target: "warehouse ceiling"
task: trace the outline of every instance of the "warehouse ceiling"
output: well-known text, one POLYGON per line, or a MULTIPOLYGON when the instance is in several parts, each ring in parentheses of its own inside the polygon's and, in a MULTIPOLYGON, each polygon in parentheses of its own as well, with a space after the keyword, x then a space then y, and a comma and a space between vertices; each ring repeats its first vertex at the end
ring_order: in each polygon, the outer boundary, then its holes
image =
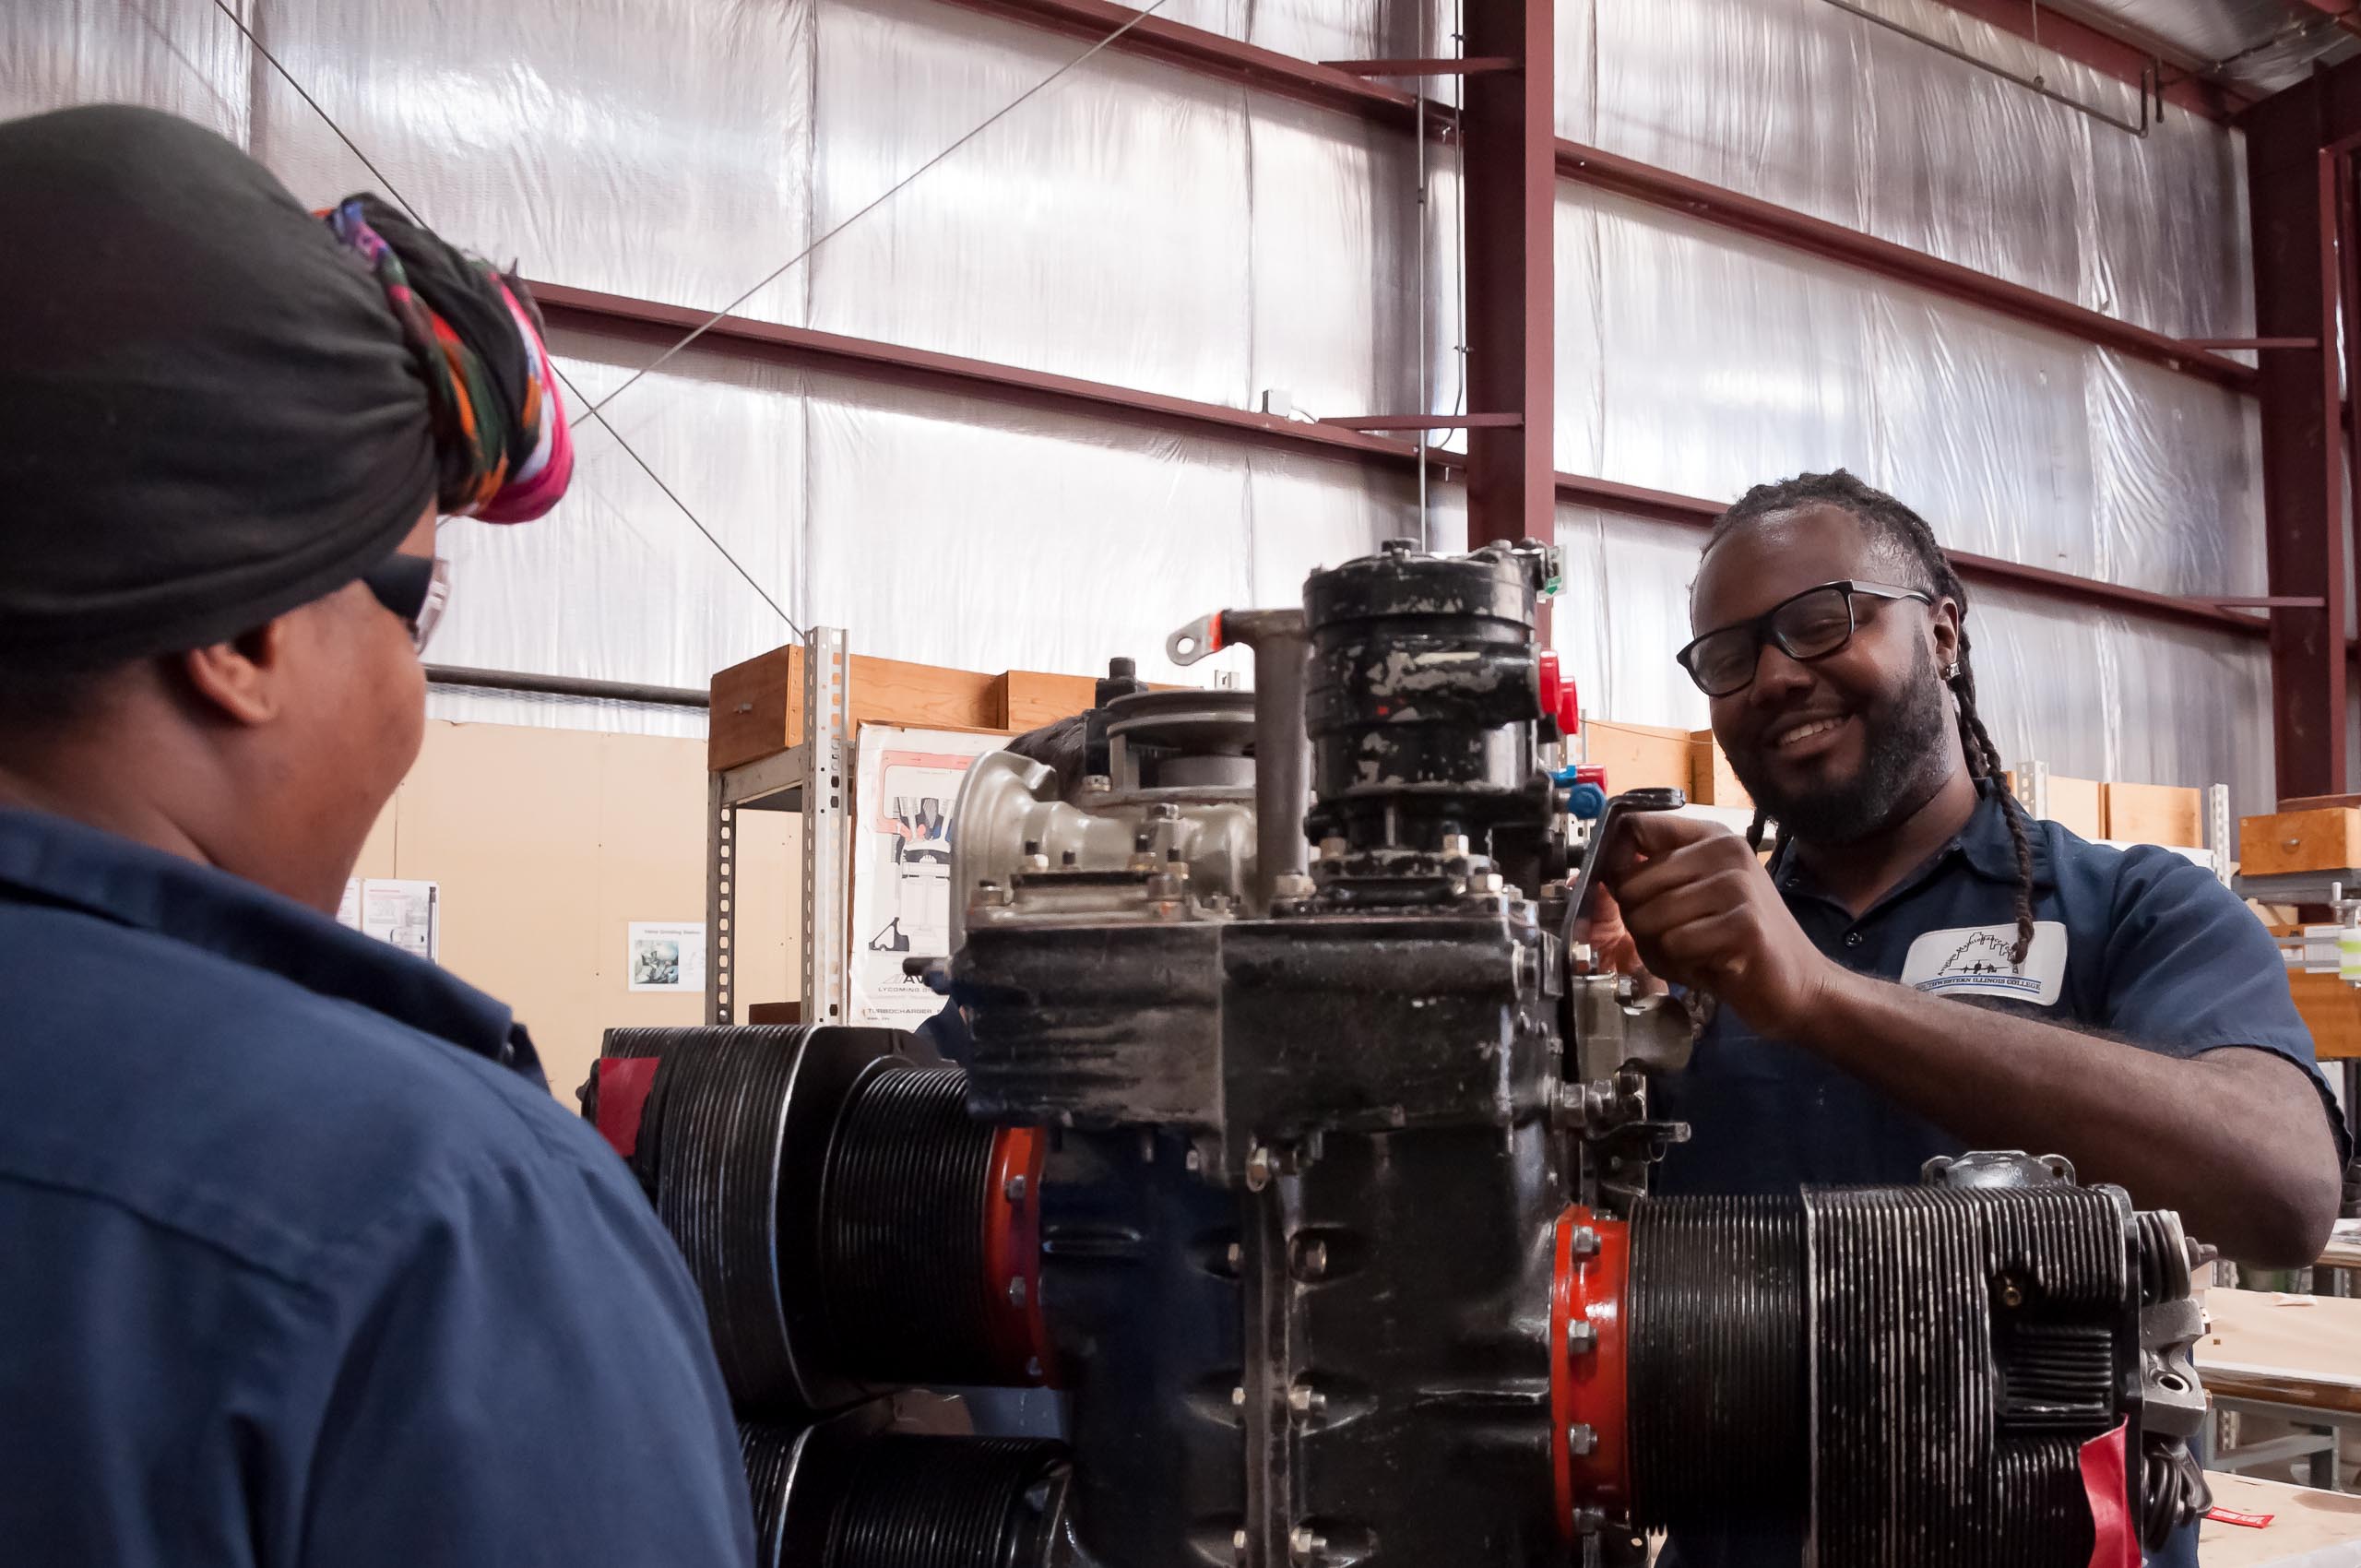
POLYGON ((2248 97, 2267 96, 2298 81, 2319 61, 2336 62, 2361 51, 2361 10, 2353 0, 2062 0, 2055 6, 2150 46, 2173 64, 2225 84, 2248 97), (2331 14, 2350 8, 2347 17, 2331 14))

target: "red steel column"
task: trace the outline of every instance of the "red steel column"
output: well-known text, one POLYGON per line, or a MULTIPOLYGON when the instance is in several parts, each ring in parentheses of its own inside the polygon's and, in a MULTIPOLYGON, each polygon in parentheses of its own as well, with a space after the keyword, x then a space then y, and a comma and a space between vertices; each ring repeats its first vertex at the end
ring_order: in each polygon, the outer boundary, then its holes
POLYGON ((1469 412, 1519 415, 1515 425, 1477 425, 1468 431, 1467 505, 1469 546, 1525 538, 1554 539, 1554 200, 1556 185, 1554 119, 1554 20, 1552 0, 1465 0, 1464 53, 1513 60, 1517 67, 1465 77, 1465 187, 1462 194, 1466 264, 1469 412))
POLYGON ((2259 378, 2270 593, 2322 596, 2322 609, 2277 609, 2271 614, 2276 785, 2281 797, 2344 792, 2347 788, 2344 624, 2348 588, 2342 521, 2344 499, 2335 311, 2341 285, 2335 183, 2343 160, 2323 150, 2337 134, 2330 78, 2318 76, 2257 105, 2246 121, 2258 336, 2317 336, 2319 351, 2263 353, 2259 378))

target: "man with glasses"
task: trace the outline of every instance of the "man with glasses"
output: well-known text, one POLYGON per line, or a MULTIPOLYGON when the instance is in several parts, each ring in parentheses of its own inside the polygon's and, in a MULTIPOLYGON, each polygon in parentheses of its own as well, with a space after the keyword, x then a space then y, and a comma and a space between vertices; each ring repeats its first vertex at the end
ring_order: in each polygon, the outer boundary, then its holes
POLYGON ((2219 881, 2170 850, 2105 849, 2026 815, 2002 787, 2000 759, 1976 707, 1965 592, 1922 518, 1842 471, 1756 487, 1715 524, 1691 592, 1693 639, 1678 657, 1709 699, 1716 738, 1759 808, 1753 839, 1775 821, 1779 844, 1766 867, 1746 840, 1701 821, 1643 818, 1603 869, 1631 937, 1619 958, 1717 1000, 1691 1072, 1661 1085, 1661 1107, 1696 1130, 1664 1163, 1662 1191, 1735 1193, 1788 1191, 1800 1182, 1910 1182, 1928 1158, 1990 1146, 2066 1154, 2084 1180, 2121 1182, 2140 1206, 2178 1209, 2194 1234, 2244 1261, 2291 1267, 2315 1259, 2336 1213, 2346 1142, 2269 933, 2219 881))
POLYGON ((623 1163, 548 1091, 529 1039, 498 1001, 333 919, 359 849, 420 749, 426 679, 418 657, 445 604, 437 517, 535 518, 564 492, 571 450, 529 303, 505 279, 363 198, 314 216, 234 147, 183 121, 113 106, 0 124, 0 192, 39 221, 0 226, 0 1555, 12 1564, 741 1564, 753 1557, 748 1492, 699 1301, 676 1250, 623 1163))
MULTIPOLYGON (((1747 839, 1698 820, 1642 815, 1601 866, 1619 910, 1600 909, 1596 946, 1618 964, 1714 999, 1690 1071, 1657 1082, 1655 1108, 1695 1132, 1663 1162, 1657 1190, 1669 1194, 1775 1194, 1805 1184, 1909 1184, 1930 1158, 1982 1147, 2065 1154, 2083 1181, 2122 1183, 2139 1206, 2178 1209, 2192 1233, 2234 1257, 2282 1267, 2312 1262, 2335 1217, 2347 1142, 2268 932, 2218 880, 2170 850, 2104 849, 2023 814, 2002 787, 2000 759, 1976 707, 1965 592, 1924 520, 1842 470, 1755 488, 1716 522, 1691 591, 1692 640, 1678 658, 1708 698, 1716 738, 1759 809, 1747 839), (1757 855, 1766 818, 1779 828, 1768 866, 1757 855)), ((1796 1562, 1798 1541, 1677 1539, 1668 1557, 1684 1564, 1796 1562)), ((2193 1527, 2151 1562, 2194 1562, 2193 1527)))

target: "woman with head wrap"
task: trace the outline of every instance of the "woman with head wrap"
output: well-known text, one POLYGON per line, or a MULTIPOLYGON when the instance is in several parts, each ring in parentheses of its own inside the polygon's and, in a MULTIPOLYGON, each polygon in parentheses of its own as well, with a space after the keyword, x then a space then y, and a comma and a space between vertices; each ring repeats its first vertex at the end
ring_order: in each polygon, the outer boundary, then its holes
POLYGON ((232 145, 169 115, 98 106, 0 124, 0 1534, 10 1563, 715 1563, 752 1558, 748 1502, 728 1408, 690 1280, 625 1167, 549 1095, 529 1039, 498 1002, 331 919, 361 843, 416 754, 422 726, 422 647, 448 587, 433 546, 438 516, 522 522, 556 503, 572 467, 564 409, 524 289, 365 196, 314 215, 232 145))

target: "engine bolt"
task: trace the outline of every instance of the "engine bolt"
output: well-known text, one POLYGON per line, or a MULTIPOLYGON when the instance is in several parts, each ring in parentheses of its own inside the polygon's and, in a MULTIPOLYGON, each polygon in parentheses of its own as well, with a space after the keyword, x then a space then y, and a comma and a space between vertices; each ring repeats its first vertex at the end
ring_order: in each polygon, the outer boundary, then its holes
POLYGON ((1572 1320, 1569 1323, 1567 1336, 1569 1350, 1575 1354, 1587 1354, 1596 1350, 1598 1336, 1596 1326, 1585 1317, 1572 1320))
POLYGON ((1241 1408, 1247 1403, 1247 1394, 1245 1388, 1241 1385, 1236 1385, 1231 1392, 1231 1402, 1233 1407, 1241 1408))
POLYGON ((1299 1562, 1316 1562, 1326 1554, 1327 1539, 1308 1527, 1299 1526, 1291 1532, 1289 1543, 1292 1554, 1299 1562))
POLYGON ((1590 1455, 1596 1448, 1596 1434, 1594 1428, 1585 1423, 1575 1423, 1569 1427, 1567 1435, 1569 1451, 1575 1456, 1579 1457, 1590 1455))
POLYGON ((1290 1410, 1299 1415, 1319 1415, 1325 1411, 1326 1398, 1324 1394, 1302 1383, 1290 1387, 1287 1400, 1290 1410))
POLYGON ((1248 1533, 1241 1528, 1233 1532, 1232 1546, 1234 1556, 1242 1560, 1248 1551, 1249 1542, 1248 1533))
POLYGON ((1250 1192, 1261 1192, 1268 1185, 1275 1163, 1268 1148, 1258 1145, 1252 1148, 1247 1159, 1245 1169, 1246 1184, 1250 1192))
POLYGON ((1019 1203, 1025 1198, 1026 1186, 1025 1175, 1017 1174, 1007 1177, 1003 1189, 1005 1199, 1011 1203, 1019 1203))
POLYGON ((1596 1229, 1586 1225, 1575 1228, 1571 1238, 1571 1250, 1573 1255, 1585 1258, 1596 1256, 1600 1250, 1600 1240, 1596 1229))
POLYGON ((1228 1245, 1226 1253, 1226 1261, 1228 1267, 1233 1273, 1242 1272, 1242 1243, 1233 1241, 1228 1245))
POLYGON ((1325 1275, 1328 1265, 1328 1253, 1324 1241, 1313 1240, 1303 1244, 1299 1255, 1299 1272, 1306 1280, 1318 1279, 1325 1275))

